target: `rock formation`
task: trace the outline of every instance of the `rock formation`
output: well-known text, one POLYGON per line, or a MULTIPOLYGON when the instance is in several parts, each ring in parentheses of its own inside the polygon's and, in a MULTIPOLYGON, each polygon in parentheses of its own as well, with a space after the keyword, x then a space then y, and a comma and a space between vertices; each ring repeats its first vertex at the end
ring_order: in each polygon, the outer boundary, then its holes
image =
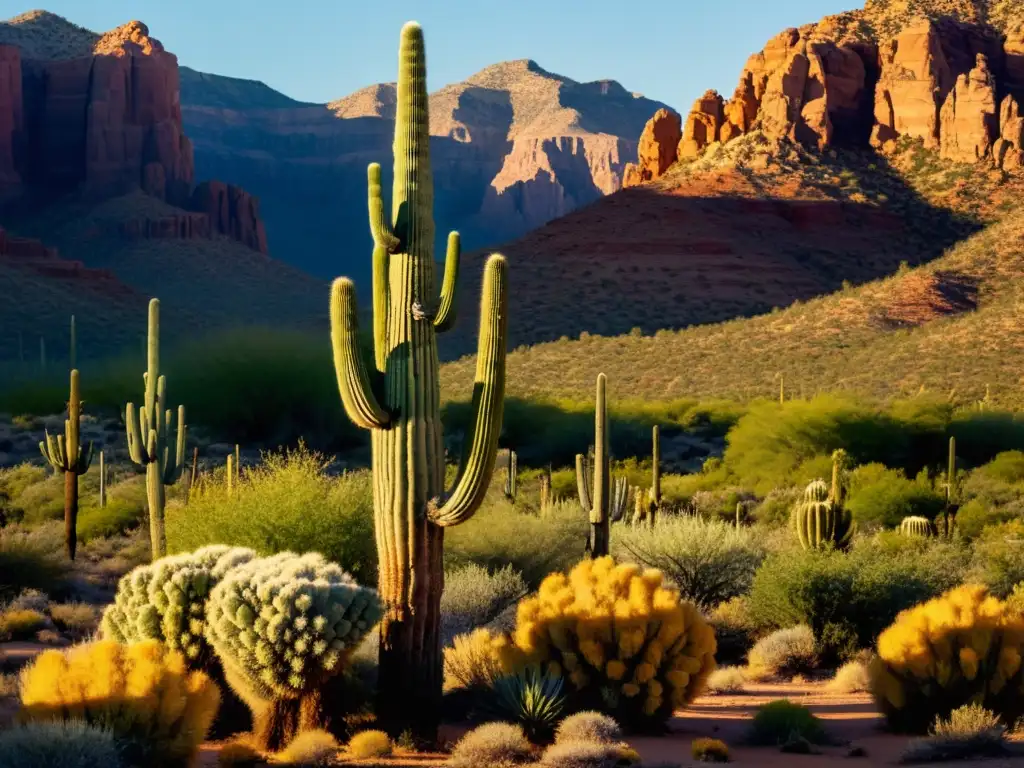
POLYGON ((627 167, 623 182, 624 186, 631 186, 660 177, 676 160, 682 134, 681 117, 675 112, 662 108, 648 121, 640 138, 638 149, 638 162, 627 167))
POLYGON ((959 76, 955 85, 949 93, 940 113, 939 135, 941 157, 962 162, 975 162, 990 156, 993 141, 999 136, 999 117, 996 100, 996 83, 985 56, 978 53, 975 68, 959 76))
POLYGON ((41 240, 13 236, 0 227, 0 265, 7 265, 39 275, 71 282, 75 288, 98 291, 106 295, 118 297, 135 294, 130 288, 119 281, 110 270, 88 268, 80 261, 61 258, 56 248, 46 246, 41 240))
MULTIPOLYGON (((724 105, 722 97, 715 90, 709 90, 696 101, 687 118, 677 153, 679 159, 697 157, 704 148, 710 144, 719 141, 721 131, 724 121, 724 105)), ((654 175, 661 175, 665 169, 661 168, 654 175)), ((641 149, 644 142, 641 138, 641 149)))
POLYGON ((1000 136, 993 144, 993 162, 997 167, 1007 170, 1018 169, 1024 166, 1024 116, 1022 116, 1020 102, 1013 94, 1008 94, 1004 99, 1001 106, 999 118, 1000 136))
POLYGON ((190 202, 189 208, 206 214, 213 229, 262 253, 267 253, 267 242, 264 224, 260 217, 257 200, 243 189, 217 181, 204 182, 197 187, 190 202))

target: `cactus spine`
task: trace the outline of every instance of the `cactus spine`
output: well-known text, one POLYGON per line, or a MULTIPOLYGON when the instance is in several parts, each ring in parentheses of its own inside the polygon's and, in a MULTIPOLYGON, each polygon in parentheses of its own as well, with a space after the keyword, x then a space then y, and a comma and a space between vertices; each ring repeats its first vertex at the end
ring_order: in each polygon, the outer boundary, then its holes
POLYGON ((593 559, 608 555, 610 534, 610 493, 611 489, 610 470, 609 441, 607 424, 606 375, 601 372, 597 377, 596 394, 594 466, 592 482, 588 471, 586 457, 581 454, 576 455, 577 486, 581 505, 588 514, 591 525, 591 530, 586 549, 593 559))
POLYGON ((508 460, 504 490, 505 495, 507 499, 514 503, 517 495, 518 481, 517 456, 516 452, 510 449, 508 452, 508 460))
POLYGON ((65 548, 69 559, 74 560, 77 542, 78 491, 78 476, 88 471, 93 455, 93 445, 90 441, 87 451, 82 452, 79 433, 81 409, 81 402, 79 392, 79 372, 73 369, 70 373, 70 394, 68 404, 68 417, 65 422, 64 436, 58 435, 51 436, 44 431, 45 440, 39 443, 42 455, 56 471, 64 473, 65 481, 65 548))
POLYGON ((851 513, 843 505, 844 496, 842 476, 846 453, 840 449, 833 453, 833 472, 831 489, 823 480, 816 480, 810 483, 805 490, 803 501, 793 509, 793 524, 801 545, 805 549, 819 549, 830 546, 840 549, 846 548, 852 540, 855 527, 851 513))
POLYGON ((932 524, 927 518, 916 516, 910 516, 903 519, 900 526, 900 533, 905 536, 924 537, 932 537, 934 530, 932 524))
POLYGON ((147 370, 144 374, 145 396, 144 404, 137 409, 132 402, 126 405, 126 432, 130 459, 137 465, 146 470, 152 556, 154 560, 166 555, 166 538, 164 526, 165 486, 175 483, 182 475, 187 428, 185 424, 185 408, 181 404, 178 409, 176 436, 176 444, 171 438, 174 420, 170 409, 166 409, 166 377, 159 374, 159 301, 154 298, 149 302, 147 357, 147 370))
POLYGON ((498 253, 488 258, 483 279, 472 425, 464 441, 463 458, 454 486, 446 492, 436 333, 450 329, 454 320, 460 241, 457 232, 450 235, 440 299, 435 301, 433 193, 429 153, 429 125, 424 42, 420 25, 409 22, 401 32, 394 144, 394 181, 391 215, 386 214, 377 163, 368 168, 370 223, 373 236, 374 370, 364 366, 360 345, 354 284, 344 277, 334 281, 331 294, 332 342, 339 389, 346 413, 356 425, 371 430, 376 540, 379 558, 379 593, 385 609, 381 629, 377 716, 385 728, 397 734, 408 728, 417 739, 435 740, 441 697, 440 599, 443 586, 443 529, 470 520, 486 496, 494 467, 504 399, 507 315, 507 264, 498 253))
POLYGON ((106 507, 106 471, 104 451, 101 450, 99 454, 99 504, 101 508, 106 507))
POLYGON ((951 534, 951 518, 955 511, 954 507, 956 492, 956 452, 955 437, 949 437, 946 481, 945 485, 946 495, 943 517, 943 535, 948 538, 951 534))

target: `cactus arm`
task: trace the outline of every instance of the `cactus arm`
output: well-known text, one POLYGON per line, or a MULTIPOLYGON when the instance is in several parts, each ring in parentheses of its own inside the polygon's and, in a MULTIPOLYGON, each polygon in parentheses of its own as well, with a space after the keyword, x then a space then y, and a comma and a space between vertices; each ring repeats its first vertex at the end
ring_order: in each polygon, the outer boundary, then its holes
POLYGON ((368 201, 371 232, 375 245, 383 248, 385 254, 398 252, 400 248, 400 242, 393 232, 389 224, 383 197, 381 181, 381 166, 377 163, 371 163, 368 167, 368 201))
POLYGON ((136 464, 141 466, 148 463, 149 457, 144 454, 145 444, 142 431, 137 413, 141 414, 141 408, 138 412, 133 403, 128 403, 126 407, 126 434, 128 447, 131 460, 136 464))
POLYGON ((332 342, 338 386, 346 413, 357 426, 367 429, 382 429, 389 423, 390 417, 374 395, 367 370, 359 347, 357 309, 354 283, 346 278, 338 278, 332 285, 330 309, 332 342))
POLYGON ((144 378, 145 384, 145 402, 144 406, 147 414, 158 414, 159 402, 160 378, 159 373, 159 300, 155 298, 149 302, 147 353, 147 372, 144 378))
POLYGON ((496 456, 496 450, 503 417, 507 328, 507 263, 503 256, 494 253, 488 260, 484 273, 476 374, 474 388, 473 439, 465 441, 464 458, 454 486, 443 505, 437 507, 433 501, 428 513, 433 522, 443 527, 459 524, 469 519, 483 500, 488 488, 496 456))
POLYGON ((456 297, 460 260, 460 236, 458 232, 452 232, 449 234, 444 273, 439 306, 433 322, 436 332, 444 332, 449 330, 454 326, 456 318, 456 297))
POLYGON ((374 348, 376 369, 382 374, 386 372, 388 349, 388 308, 389 304, 388 283, 389 254, 384 246, 375 244, 373 252, 373 274, 372 278, 373 302, 374 348))
MULTIPOLYGON (((185 409, 183 405, 179 405, 175 451, 173 457, 169 454, 169 445, 166 450, 166 455, 163 481, 165 485, 174 484, 181 476, 185 461, 185 447, 187 428, 185 421, 185 409)), ((168 416, 168 425, 171 417, 168 416)))
POLYGON ((80 451, 73 470, 75 474, 81 475, 87 472, 91 465, 94 454, 94 443, 90 441, 87 448, 84 452, 80 451))
POLYGON ((585 513, 589 515, 593 507, 589 474, 587 470, 586 457, 582 454, 577 454, 576 459, 576 466, 577 486, 580 503, 585 513))

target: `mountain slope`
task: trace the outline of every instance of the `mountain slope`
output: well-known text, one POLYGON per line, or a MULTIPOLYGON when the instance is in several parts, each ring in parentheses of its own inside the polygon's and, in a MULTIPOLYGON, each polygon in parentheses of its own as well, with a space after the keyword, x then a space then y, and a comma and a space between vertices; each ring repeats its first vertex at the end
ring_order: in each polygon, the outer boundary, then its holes
MULTIPOLYGON (((547 72, 531 60, 521 60, 490 66, 462 83, 448 85, 431 95, 430 108, 436 217, 440 248, 449 230, 459 229, 466 249, 509 240, 619 188, 625 165, 636 157, 636 138, 652 110, 664 106, 631 93, 612 81, 581 83, 547 72)), ((192 97, 183 86, 182 106, 185 129, 194 143, 197 168, 205 175, 226 178, 259 196, 272 252, 315 274, 332 277, 345 272, 365 286, 369 271, 371 241, 365 222, 366 164, 378 160, 390 185, 395 84, 375 84, 327 105, 270 105, 258 96, 250 104, 212 105, 209 98, 192 97)))

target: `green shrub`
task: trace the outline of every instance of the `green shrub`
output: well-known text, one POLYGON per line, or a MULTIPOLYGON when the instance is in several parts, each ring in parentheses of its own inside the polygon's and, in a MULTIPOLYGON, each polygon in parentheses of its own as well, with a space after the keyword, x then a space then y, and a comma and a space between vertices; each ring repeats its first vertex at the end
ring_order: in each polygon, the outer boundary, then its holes
POLYGON ((814 670, 816 663, 815 639, 810 627, 799 625, 794 627, 778 630, 758 641, 748 653, 748 673, 754 680, 763 680, 771 678, 781 678, 785 679, 814 670))
POLYGON ((320 553, 366 584, 376 582, 376 556, 372 504, 372 481, 369 471, 349 472, 333 478, 324 473, 324 457, 301 446, 296 450, 265 455, 261 465, 244 473, 238 488, 228 497, 224 484, 213 482, 200 486, 188 505, 170 505, 167 511, 167 535, 169 552, 191 551, 213 543, 248 547, 262 554, 273 554, 284 551, 320 553))
POLYGON ((643 526, 636 527, 624 526, 616 530, 613 540, 617 553, 642 565, 660 570, 684 598, 704 610, 744 593, 749 589, 755 573, 765 557, 765 551, 750 528, 741 528, 716 520, 707 521, 692 517, 662 517, 654 528, 643 526))
POLYGON ((985 529, 1018 519, 1024 518, 1024 501, 1018 500, 1005 505, 994 504, 981 498, 973 498, 959 508, 955 517, 955 529, 960 535, 969 540, 978 539, 985 529))
POLYGON ((555 734, 555 743, 576 742, 587 742, 611 744, 620 742, 622 738, 622 730, 614 719, 602 713, 594 711, 583 711, 568 716, 559 724, 555 734))
POLYGON ((27 525, 38 525, 44 522, 63 519, 64 511, 64 476, 52 473, 45 478, 26 487, 13 501, 14 505, 22 512, 20 520, 27 525))
POLYGON ((721 740, 709 738, 699 738, 692 741, 691 746, 691 754, 693 758, 699 762, 711 762, 722 763, 730 761, 729 750, 727 745, 721 740))
POLYGON ((804 741, 814 744, 826 744, 828 739, 824 727, 818 718, 806 707, 793 703, 786 699, 781 699, 763 705, 758 708, 753 718, 750 731, 749 740, 752 744, 760 746, 781 746, 797 741, 804 741))
POLYGON ((472 563, 450 570, 445 575, 445 585, 441 600, 442 624, 442 645, 448 645, 455 636, 466 633, 490 623, 501 615, 528 593, 528 589, 521 575, 510 566, 491 572, 478 565, 472 563))
POLYGON ((35 722, 0 731, 0 764, 6 768, 121 768, 120 746, 111 731, 101 729, 76 720, 53 722, 35 722))
POLYGON ((449 768, 480 768, 484 766, 492 766, 496 768, 507 768, 532 762, 533 756, 531 746, 521 727, 507 723, 496 722, 482 725, 466 733, 453 749, 448 764, 449 768))
POLYGON ((707 616, 707 621, 714 630, 717 644, 716 655, 716 662, 724 665, 739 664, 743 662, 754 643, 754 638, 745 597, 737 597, 720 604, 707 616))
POLYGON ((859 525, 865 527, 878 526, 888 528, 898 528, 904 517, 917 516, 924 517, 930 520, 940 513, 944 506, 944 497, 930 486, 925 476, 914 481, 907 479, 901 471, 881 468, 876 464, 861 466, 852 473, 851 490, 847 505, 859 525))
POLYGON ((1024 521, 1016 520, 1011 522, 985 529, 980 538, 974 543, 972 565, 968 577, 970 581, 986 585, 993 594, 1000 598, 1005 598, 1013 592, 1015 586, 1024 580, 1024 521))
POLYGON ((1024 451, 1013 450, 999 453, 988 463, 977 468, 973 474, 1009 485, 1024 483, 1024 451))
POLYGON ((945 761, 1003 757, 1013 754, 1005 738, 1005 728, 994 714, 977 704, 969 704, 954 710, 947 719, 937 718, 929 737, 912 741, 902 755, 900 762, 906 764, 941 762, 945 761))
POLYGON ((787 527, 791 522, 792 509, 801 499, 803 495, 803 488, 795 487, 776 488, 769 492, 751 512, 750 516, 757 524, 774 527, 787 527))
POLYGON ((0 602, 7 601, 25 589, 38 589, 46 593, 55 593, 63 587, 67 572, 66 560, 63 556, 63 533, 59 525, 55 523, 35 529, 29 529, 19 525, 12 525, 0 529, 0 602))
POLYGON ((44 466, 24 462, 13 467, 7 468, 0 468, 0 521, 4 522, 21 521, 24 516, 24 509, 19 502, 20 496, 29 487, 46 480, 50 473, 44 466))
POLYGON ((783 553, 769 557, 757 572, 747 603, 749 620, 754 628, 764 631, 800 624, 811 626, 823 663, 830 664, 849 658, 857 649, 871 647, 877 637, 896 617, 899 612, 943 592, 962 581, 970 554, 957 545, 942 540, 912 538, 889 534, 873 538, 858 540, 850 553, 804 551, 783 553))

